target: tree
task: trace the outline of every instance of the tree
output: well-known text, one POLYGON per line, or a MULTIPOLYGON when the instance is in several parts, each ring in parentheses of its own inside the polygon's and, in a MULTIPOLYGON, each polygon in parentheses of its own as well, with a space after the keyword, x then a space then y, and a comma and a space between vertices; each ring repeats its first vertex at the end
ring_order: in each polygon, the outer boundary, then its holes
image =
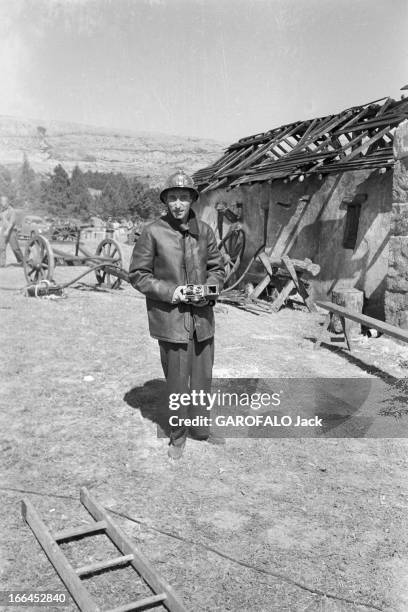
POLYGON ((69 201, 70 213, 74 216, 86 217, 89 215, 89 211, 92 201, 92 199, 87 187, 83 173, 77 165, 72 172, 69 188, 69 201))
POLYGON ((131 190, 127 178, 121 173, 116 176, 116 183, 117 201, 115 213, 116 216, 125 217, 129 214, 129 210, 131 202, 132 196, 131 190))
POLYGON ((159 216, 163 210, 160 199, 160 190, 156 188, 151 188, 148 187, 144 189, 138 208, 139 213, 143 220, 147 220, 155 218, 159 216))
POLYGON ((102 191, 99 201, 99 208, 102 215, 107 216, 112 216, 116 214, 116 210, 118 198, 118 195, 116 187, 110 180, 105 186, 102 191))
POLYGON ((39 193, 38 192, 38 187, 34 170, 30 166, 27 156, 24 154, 22 166, 17 177, 17 196, 18 204, 23 207, 32 206, 33 204, 38 202, 39 193))
POLYGON ((12 204, 15 204, 16 200, 16 190, 15 185, 12 179, 11 173, 9 171, 6 167, 0 165, 0 195, 7 196, 12 204))
POLYGON ((158 217, 162 211, 159 195, 160 194, 160 190, 156 188, 150 188, 141 182, 136 177, 130 180, 130 186, 131 198, 129 207, 129 211, 132 216, 145 220, 147 220, 158 217))
POLYGON ((128 177, 121 173, 109 173, 93 171, 88 170, 87 172, 81 174, 86 187, 101 191, 101 195, 96 197, 92 203, 87 206, 93 207, 98 214, 104 216, 126 217, 130 216, 137 219, 150 220, 148 219, 156 218, 161 214, 163 207, 160 202, 159 194, 159 190, 148 186, 135 177, 128 177))
POLYGON ((51 214, 59 216, 66 216, 70 214, 71 203, 70 182, 68 175, 64 168, 59 164, 54 169, 49 181, 44 181, 42 184, 42 200, 51 214))

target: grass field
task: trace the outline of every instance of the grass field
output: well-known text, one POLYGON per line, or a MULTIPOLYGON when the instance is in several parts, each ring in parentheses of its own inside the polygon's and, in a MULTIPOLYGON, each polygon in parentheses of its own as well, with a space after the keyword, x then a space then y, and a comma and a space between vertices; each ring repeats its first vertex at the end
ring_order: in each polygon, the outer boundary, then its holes
MULTIPOLYGON (((408 508, 406 417, 382 417, 393 437, 382 439, 229 439, 223 448, 189 440, 184 458, 172 463, 166 456, 166 440, 157 437, 154 415, 162 376, 157 345, 148 335, 144 299, 128 285, 115 292, 82 285, 68 290, 66 300, 41 300, 25 297, 19 289, 25 285, 21 268, 10 266, 0 271, 0 302, 2 361, 1 466, 1 524, 0 589, 60 590, 63 586, 20 514, 21 498, 29 498, 52 531, 80 524, 90 519, 79 503, 79 488, 85 485, 175 589, 191 612, 338 612, 382 611, 401 612, 408 610, 407 512, 408 508)), ((383 337, 359 344, 351 357, 343 349, 312 351, 321 316, 286 308, 276 315, 256 316, 224 305, 217 306, 215 377, 379 377, 388 381, 406 376, 407 349, 383 337)), ((87 582, 105 610, 146 591, 127 571, 104 574, 87 582)), ((92 548, 88 540, 64 548, 76 566, 107 556, 101 536, 92 548)), ((64 281, 78 273, 76 269, 57 268, 56 281, 64 281)), ((65 610, 76 610, 73 600, 65 610)))

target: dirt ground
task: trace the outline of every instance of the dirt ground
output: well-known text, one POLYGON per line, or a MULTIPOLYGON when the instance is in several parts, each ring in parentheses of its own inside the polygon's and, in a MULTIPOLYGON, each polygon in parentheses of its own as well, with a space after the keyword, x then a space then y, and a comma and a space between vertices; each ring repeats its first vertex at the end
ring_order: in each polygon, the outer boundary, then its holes
MULTIPOLYGON (((167 440, 158 438, 154 415, 162 375, 156 342, 149 337, 143 297, 127 285, 118 291, 94 290, 92 277, 66 292, 67 299, 45 300, 23 297, 24 276, 21 268, 11 265, 0 271, 0 301, 2 361, 1 464, 1 531, 0 590, 66 590, 21 516, 21 498, 30 499, 52 532, 89 521, 89 516, 78 500, 81 485, 110 511, 111 515, 179 594, 188 610, 200 612, 344 612, 381 611, 402 612, 408 611, 407 450, 406 434, 408 415, 396 416, 399 401, 388 404, 388 416, 381 414, 383 401, 368 401, 370 424, 363 438, 322 438, 228 439, 225 448, 189 439, 184 458, 174 463, 167 458, 167 440)), ((384 337, 357 340, 352 355, 338 346, 312 350, 323 315, 285 308, 279 314, 257 316, 220 303, 217 307, 215 378, 374 378, 389 389, 408 374, 408 348, 384 337)), ((86 582, 105 610, 146 592, 146 588, 126 570, 109 572, 86 582)), ((101 535, 93 539, 63 546, 75 566, 107 556, 101 535)), ((57 268, 56 281, 62 282, 77 275, 78 268, 57 268)), ((76 610, 72 599, 67 607, 50 609, 76 610)))

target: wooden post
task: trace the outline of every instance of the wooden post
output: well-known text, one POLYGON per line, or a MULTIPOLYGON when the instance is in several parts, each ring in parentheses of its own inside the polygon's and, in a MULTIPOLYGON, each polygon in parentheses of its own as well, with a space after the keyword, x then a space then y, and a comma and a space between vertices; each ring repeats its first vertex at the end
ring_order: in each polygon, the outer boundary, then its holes
MULTIPOLYGON (((345 289, 340 289, 332 292, 332 302, 343 307, 348 311, 354 312, 357 314, 362 314, 363 309, 364 293, 354 288, 349 288, 345 289)), ((347 319, 345 322, 347 337, 351 337, 359 335, 361 332, 361 324, 347 319)), ((335 315, 332 324, 333 326, 332 331, 340 333, 343 331, 343 326, 337 314, 335 315)))

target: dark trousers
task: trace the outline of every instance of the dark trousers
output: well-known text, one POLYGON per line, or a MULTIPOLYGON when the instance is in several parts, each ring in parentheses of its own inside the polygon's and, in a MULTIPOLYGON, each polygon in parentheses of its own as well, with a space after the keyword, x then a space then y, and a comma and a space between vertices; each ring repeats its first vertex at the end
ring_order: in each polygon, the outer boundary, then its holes
MULTIPOLYGON (((209 393, 211 391, 212 371, 214 359, 214 339, 211 338, 203 342, 198 342, 195 332, 187 344, 179 344, 159 341, 161 361, 167 384, 167 399, 170 394, 190 393, 193 391, 209 393)), ((209 434, 209 427, 203 424, 199 424, 193 427, 187 427, 183 426, 171 427, 170 443, 176 445, 183 444, 188 434, 197 439, 206 439, 209 434)), ((169 416, 176 416, 180 418, 209 417, 210 413, 205 406, 191 404, 187 406, 181 406, 176 410, 168 410, 169 416)))
POLYGON ((6 254, 7 244, 9 244, 12 249, 18 263, 23 263, 23 254, 20 248, 17 237, 17 232, 12 229, 7 236, 0 230, 0 267, 4 267, 6 264, 6 254))

